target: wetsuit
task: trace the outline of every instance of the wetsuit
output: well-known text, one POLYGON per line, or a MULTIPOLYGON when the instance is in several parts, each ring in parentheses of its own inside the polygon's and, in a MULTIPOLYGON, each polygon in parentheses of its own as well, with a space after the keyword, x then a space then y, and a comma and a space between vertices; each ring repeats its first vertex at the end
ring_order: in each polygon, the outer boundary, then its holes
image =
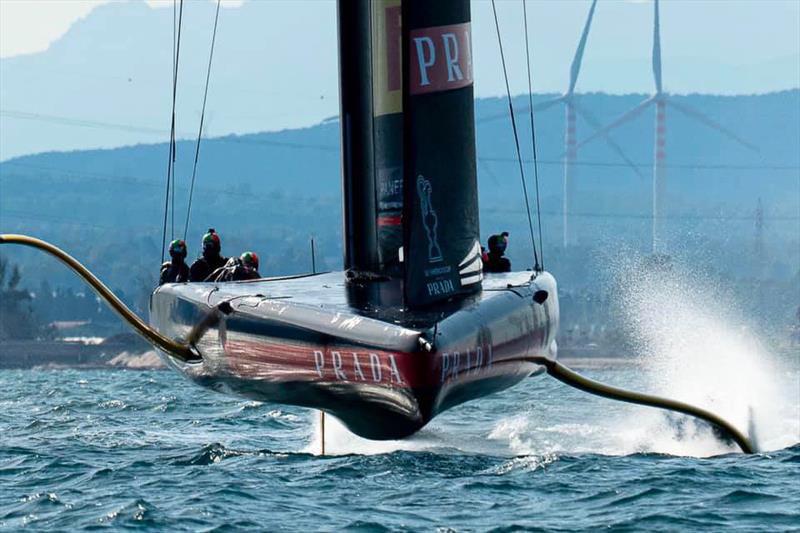
POLYGON ((257 269, 241 265, 235 269, 233 275, 233 280, 243 280, 260 279, 261 277, 257 269))
POLYGON ((488 241, 489 251, 484 262, 484 272, 496 273, 511 272, 511 264, 509 259, 503 257, 507 244, 507 233, 491 236, 488 241))
POLYGON ((211 275, 211 280, 219 282, 248 280, 262 278, 258 272, 257 269, 247 266, 242 263, 241 259, 235 257, 229 259, 223 268, 219 269, 211 275))
POLYGON ((206 281, 209 276, 216 270, 221 267, 225 266, 227 259, 218 254, 210 257, 203 256, 199 258, 191 265, 189 277, 190 281, 195 282, 201 282, 206 281))
POLYGON ((187 264, 181 260, 180 263, 168 262, 163 263, 161 269, 160 274, 159 285, 167 283, 181 283, 189 281, 190 277, 190 270, 187 264))
POLYGON ((511 271, 511 265, 510 260, 498 254, 490 252, 487 260, 484 264, 484 272, 496 273, 509 272, 511 271))

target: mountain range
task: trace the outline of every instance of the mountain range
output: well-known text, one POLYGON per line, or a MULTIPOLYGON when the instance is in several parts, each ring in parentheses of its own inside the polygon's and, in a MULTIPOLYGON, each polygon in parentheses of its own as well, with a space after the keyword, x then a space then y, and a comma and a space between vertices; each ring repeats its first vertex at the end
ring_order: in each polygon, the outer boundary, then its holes
MULTIPOLYGON (((751 150, 699 122, 672 110, 667 117, 666 229, 670 253, 697 256, 720 271, 739 271, 750 261, 758 233, 771 252, 770 275, 788 280, 800 265, 800 90, 765 95, 728 97, 694 95, 676 98, 678 102, 698 109, 758 149, 751 150), (756 217, 759 201, 763 207, 761 224, 756 217)), ((263 272, 273 274, 303 271, 310 267, 309 238, 315 236, 320 268, 341 269, 341 197, 338 118, 306 128, 210 138, 202 141, 188 241, 192 255, 201 234, 212 225, 221 232, 228 254, 253 248, 262 256, 263 272)), ((119 288, 152 283, 161 253, 168 143, 158 143, 99 150, 44 153, 14 158, 0 163, 0 226, 4 232, 31 233, 61 244, 119 288)), ((561 249, 562 162, 564 126, 563 110, 558 105, 536 115, 541 206, 545 256, 561 270, 560 280, 580 287, 590 282, 593 262, 607 260, 607 255, 617 249, 649 250, 654 116, 648 113, 614 131, 611 136, 636 166, 635 171, 600 138, 580 148, 575 172, 576 192, 572 208, 577 247, 561 249)), ((531 250, 513 138, 504 99, 494 98, 475 101, 481 215, 484 237, 503 229, 512 233, 511 258, 520 266, 530 264, 531 250)), ((175 215, 167 217, 167 235, 183 236, 195 144, 184 140, 177 145, 175 215)), ((590 110, 599 123, 608 123, 647 96, 580 95, 581 106, 590 110)), ((68 272, 32 252, 15 250, 31 280, 47 278, 53 285, 75 283, 68 272)), ((517 97, 515 101, 529 187, 533 191, 530 134, 525 108, 528 97, 517 97)), ((577 124, 579 138, 590 136, 593 127, 580 119, 577 124)), ((536 103, 553 95, 537 95, 536 103)))

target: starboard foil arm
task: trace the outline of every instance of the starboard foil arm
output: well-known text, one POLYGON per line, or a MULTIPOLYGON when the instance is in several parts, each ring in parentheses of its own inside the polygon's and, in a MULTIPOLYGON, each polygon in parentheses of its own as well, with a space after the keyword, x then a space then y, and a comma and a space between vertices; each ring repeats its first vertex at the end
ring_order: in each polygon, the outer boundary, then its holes
POLYGON ((74 258, 59 248, 52 244, 34 237, 16 234, 0 234, 0 244, 16 244, 31 247, 42 251, 56 258, 68 266, 96 292, 101 299, 143 338, 152 345, 161 349, 172 356, 184 362, 198 361, 202 358, 199 353, 193 349, 190 343, 185 344, 165 336, 150 326, 132 311, 104 284, 89 270, 74 258))
POLYGON ((736 443, 743 452, 749 454, 756 453, 755 440, 747 437, 730 423, 715 414, 701 408, 679 401, 615 387, 588 378, 574 371, 556 360, 542 357, 535 358, 535 362, 543 365, 546 369, 548 374, 565 384, 588 393, 614 400, 653 407, 677 412, 698 418, 710 424, 726 437, 736 443))

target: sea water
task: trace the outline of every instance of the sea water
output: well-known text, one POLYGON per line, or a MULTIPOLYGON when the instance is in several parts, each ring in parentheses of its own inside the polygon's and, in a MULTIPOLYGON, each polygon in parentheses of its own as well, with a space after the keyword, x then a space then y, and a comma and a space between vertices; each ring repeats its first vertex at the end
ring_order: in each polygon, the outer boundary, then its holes
MULTIPOLYGON (((450 410, 409 441, 371 442, 352 436, 329 416, 325 423, 328 456, 320 456, 319 414, 308 410, 235 399, 202 390, 173 373, 161 371, 0 371, 0 528, 69 531, 99 528, 178 531, 185 530, 470 530, 506 531, 525 528, 547 531, 614 530, 700 530, 784 531, 800 529, 800 438, 796 366, 787 365, 771 377, 776 388, 784 392, 775 405, 756 404, 755 413, 771 413, 757 429, 765 451, 749 457, 717 441, 706 427, 687 424, 679 431, 673 421, 653 410, 590 397, 544 376, 531 378, 512 390, 450 410)), ((591 377, 627 387, 644 386, 648 381, 638 365, 586 371, 591 377)))
POLYGON ((683 531, 687 530, 800 531, 800 362, 797 349, 771 349, 741 319, 742 315, 710 293, 688 292, 681 285, 639 276, 623 295, 640 358, 583 370, 584 374, 610 384, 688 401, 715 412, 757 438, 761 453, 748 455, 717 439, 707 426, 656 410, 589 396, 545 376, 534 377, 505 392, 449 410, 409 440, 384 442, 367 441, 351 434, 334 419, 327 416, 324 433, 327 455, 319 455, 322 433, 319 412, 232 398, 202 389, 169 371, 39 370, 0 371, 0 530, 76 531, 102 528, 163 531, 310 530, 398 531, 520 531, 683 531))

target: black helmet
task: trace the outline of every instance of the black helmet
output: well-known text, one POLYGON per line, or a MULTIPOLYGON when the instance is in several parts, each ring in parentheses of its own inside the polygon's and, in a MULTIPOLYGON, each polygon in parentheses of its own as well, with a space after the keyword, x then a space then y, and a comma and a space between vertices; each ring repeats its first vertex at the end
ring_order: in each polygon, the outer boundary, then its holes
POLYGON ((505 251, 507 246, 509 233, 507 232, 503 232, 500 234, 490 236, 488 241, 488 245, 490 252, 499 253, 502 255, 505 251))

